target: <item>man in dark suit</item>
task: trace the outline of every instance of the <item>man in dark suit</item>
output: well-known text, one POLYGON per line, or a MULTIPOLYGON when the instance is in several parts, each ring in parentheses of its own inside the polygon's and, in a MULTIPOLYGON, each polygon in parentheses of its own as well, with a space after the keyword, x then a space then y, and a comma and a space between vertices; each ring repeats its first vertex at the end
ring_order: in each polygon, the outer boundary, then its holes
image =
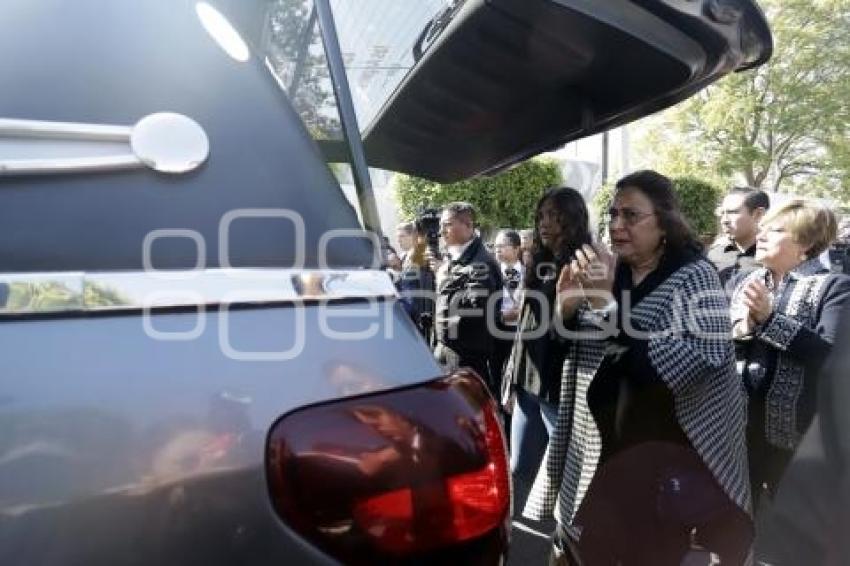
POLYGON ((734 187, 726 195, 717 211, 721 226, 724 235, 709 249, 708 258, 716 267, 724 288, 740 271, 749 269, 755 265, 756 240, 759 222, 769 207, 769 197, 765 192, 748 187, 734 187))
POLYGON ((405 263, 413 247, 416 236, 416 230, 414 222, 401 222, 396 229, 396 235, 398 243, 398 247, 399 251, 398 256, 402 264, 405 263))
POLYGON ((461 367, 470 367, 484 379, 495 395, 495 379, 490 367, 495 348, 495 339, 487 323, 496 324, 502 287, 502 280, 499 265, 486 249, 475 229, 475 210, 471 204, 455 201, 446 206, 441 215, 441 234, 446 250, 446 255, 441 262, 433 258, 432 267, 437 277, 436 317, 435 321, 436 341, 435 357, 448 372, 461 367), (496 299, 489 300, 495 293, 496 299))

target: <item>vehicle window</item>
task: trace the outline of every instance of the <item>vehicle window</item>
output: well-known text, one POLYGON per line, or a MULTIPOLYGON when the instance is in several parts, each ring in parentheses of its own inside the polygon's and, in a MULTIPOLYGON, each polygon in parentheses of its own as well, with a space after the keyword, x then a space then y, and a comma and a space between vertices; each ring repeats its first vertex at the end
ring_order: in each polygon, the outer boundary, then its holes
POLYGON ((315 139, 342 140, 342 133, 339 115, 323 47, 313 0, 271 0, 262 36, 262 48, 265 63, 287 95, 311 134, 315 139))
MULTIPOLYGON (((416 62, 462 4, 462 0, 330 0, 360 130, 367 127, 416 62)), ((318 140, 342 140, 341 127, 313 0, 270 0, 262 38, 262 50, 266 64, 283 90, 287 93, 311 134, 318 140)))
POLYGON ((448 22, 448 17, 463 3, 456 0, 331 0, 338 33, 359 125, 362 130, 366 128, 433 40, 448 22))

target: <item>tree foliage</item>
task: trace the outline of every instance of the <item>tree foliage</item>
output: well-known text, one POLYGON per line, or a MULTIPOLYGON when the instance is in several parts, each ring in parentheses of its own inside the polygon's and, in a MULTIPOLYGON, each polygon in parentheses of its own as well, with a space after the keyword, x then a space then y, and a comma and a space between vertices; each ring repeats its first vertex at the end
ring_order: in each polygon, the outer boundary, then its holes
POLYGON ((313 2, 309 0, 273 0, 268 8, 268 20, 265 32, 267 39, 265 46, 267 60, 281 84, 286 90, 292 104, 314 137, 333 138, 339 134, 340 126, 331 84, 324 56, 313 2))
POLYGON ((396 193, 402 217, 412 220, 423 207, 440 207, 452 201, 468 201, 476 207, 479 225, 484 232, 497 228, 510 227, 520 229, 532 225, 536 203, 546 188, 559 185, 562 181, 559 167, 554 161, 542 159, 532 159, 496 176, 476 178, 449 184, 441 184, 414 177, 400 175, 396 177, 396 193))
POLYGON ((606 239, 606 235, 608 228, 608 221, 607 212, 613 203, 614 186, 609 184, 601 187, 594 195, 590 207, 590 212, 594 217, 597 230, 597 236, 601 239, 606 239))
POLYGON ((67 308, 75 308, 83 304, 88 307, 94 307, 117 306, 131 304, 130 300, 115 289, 100 284, 86 283, 81 297, 78 291, 60 283, 49 282, 43 283, 16 283, 10 284, 7 290, 8 294, 5 306, 13 311, 40 311, 67 308))
POLYGON ((770 190, 838 196, 842 184, 850 175, 850 157, 847 145, 850 132, 850 30, 850 3, 846 0, 760 0, 770 22, 776 44, 771 62, 754 70, 733 74, 655 119, 642 149, 650 156, 650 165, 670 175, 691 174, 714 181, 741 182, 770 190))

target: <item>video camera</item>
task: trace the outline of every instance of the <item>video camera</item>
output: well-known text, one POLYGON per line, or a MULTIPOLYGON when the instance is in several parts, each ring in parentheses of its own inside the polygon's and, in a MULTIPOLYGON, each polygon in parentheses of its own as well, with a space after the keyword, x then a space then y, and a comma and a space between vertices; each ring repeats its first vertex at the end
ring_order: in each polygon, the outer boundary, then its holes
POLYGON ((419 212, 415 221, 417 232, 425 236, 428 249, 436 259, 440 259, 441 255, 439 249, 441 210, 438 208, 422 208, 419 212))

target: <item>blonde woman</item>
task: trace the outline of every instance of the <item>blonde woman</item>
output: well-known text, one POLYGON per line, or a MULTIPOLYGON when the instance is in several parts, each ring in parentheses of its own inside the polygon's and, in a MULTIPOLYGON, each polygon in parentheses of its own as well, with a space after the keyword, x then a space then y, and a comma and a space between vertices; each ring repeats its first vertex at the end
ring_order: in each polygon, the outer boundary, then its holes
POLYGON ((748 448, 752 489, 755 499, 765 492, 772 494, 801 437, 813 419, 816 403, 817 376, 821 365, 831 350, 841 307, 850 295, 850 277, 830 273, 817 258, 837 236, 837 221, 832 211, 817 203, 797 199, 769 212, 762 221, 757 239, 756 260, 762 267, 740 277, 732 297, 732 317, 738 371, 749 395, 748 448))

